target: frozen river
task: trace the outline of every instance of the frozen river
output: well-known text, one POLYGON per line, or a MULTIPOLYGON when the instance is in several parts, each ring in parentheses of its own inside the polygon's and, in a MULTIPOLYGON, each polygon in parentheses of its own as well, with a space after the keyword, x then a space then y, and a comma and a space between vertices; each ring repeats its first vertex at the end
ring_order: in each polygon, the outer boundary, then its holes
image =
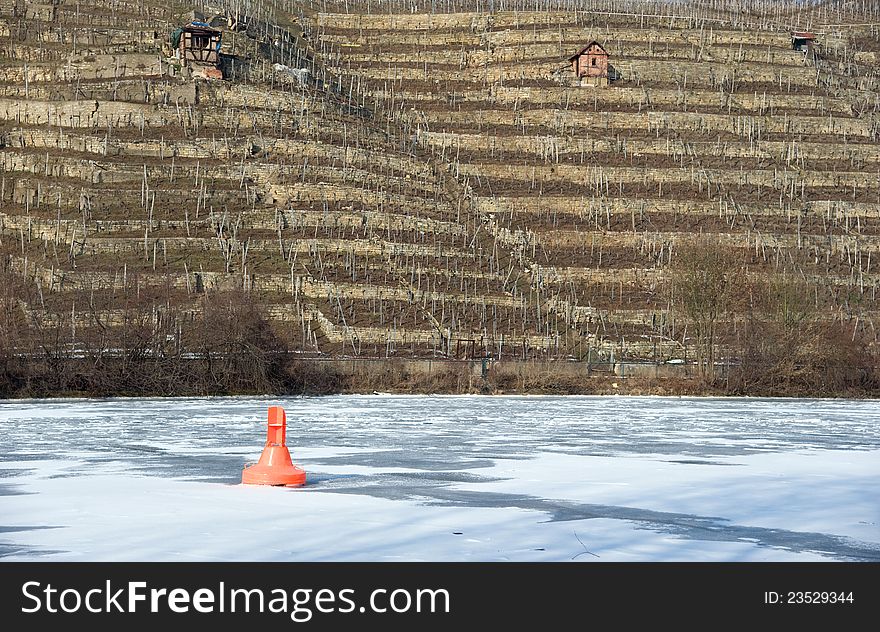
POLYGON ((280 399, 234 398, 0 401, 0 558, 43 560, 188 560, 698 561, 880 560, 880 401, 602 397, 374 396, 280 399), (242 464, 257 460, 265 439, 266 407, 277 403, 288 410, 288 442, 294 461, 308 471, 308 485, 301 489, 239 486, 242 464))

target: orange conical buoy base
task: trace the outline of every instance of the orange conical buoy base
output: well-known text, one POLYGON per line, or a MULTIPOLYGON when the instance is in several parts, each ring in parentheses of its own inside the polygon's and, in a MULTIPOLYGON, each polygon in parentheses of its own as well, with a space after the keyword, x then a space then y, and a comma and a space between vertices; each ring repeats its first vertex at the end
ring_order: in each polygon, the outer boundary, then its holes
POLYGON ((242 483, 246 484, 284 486, 303 486, 307 480, 305 471, 293 464, 285 442, 286 432, 286 413, 282 407, 275 406, 268 409, 268 431, 267 442, 258 463, 245 468, 242 473, 242 483))

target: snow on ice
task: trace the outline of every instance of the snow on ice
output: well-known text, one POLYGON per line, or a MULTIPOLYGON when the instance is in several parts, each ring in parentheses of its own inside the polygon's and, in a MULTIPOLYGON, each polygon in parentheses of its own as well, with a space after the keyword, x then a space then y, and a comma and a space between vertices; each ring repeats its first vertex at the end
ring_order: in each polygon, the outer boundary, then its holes
POLYGON ((409 561, 745 561, 880 560, 880 401, 603 397, 339 396, 323 398, 237 398, 2 401, 0 405, 0 556, 7 560, 146 561, 150 560, 409 561), (257 460, 264 440, 266 407, 284 405, 288 414, 288 441, 294 460, 308 471, 308 485, 301 489, 239 486, 242 464, 257 460))

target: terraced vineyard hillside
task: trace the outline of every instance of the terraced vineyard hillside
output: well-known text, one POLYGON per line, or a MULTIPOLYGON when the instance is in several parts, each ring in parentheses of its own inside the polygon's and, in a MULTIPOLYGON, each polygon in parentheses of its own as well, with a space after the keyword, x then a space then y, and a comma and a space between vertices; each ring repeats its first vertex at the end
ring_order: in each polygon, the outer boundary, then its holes
POLYGON ((677 248, 700 238, 724 250, 742 284, 723 319, 722 337, 731 338, 750 306, 773 301, 780 278, 797 284, 819 319, 846 321, 854 338, 867 330, 874 340, 880 207, 880 128, 876 74, 877 25, 822 28, 817 56, 793 50, 788 29, 758 30, 725 19, 639 15, 573 10, 563 11, 384 15, 328 12, 315 17, 315 32, 334 51, 339 71, 358 78, 374 93, 403 112, 411 110, 420 143, 431 148, 474 196, 474 205, 491 233, 518 252, 542 304, 555 306, 553 324, 578 332, 573 340, 613 341, 618 350, 633 356, 679 353, 688 340, 684 310, 677 309, 670 281, 677 248), (594 39, 603 44, 621 78, 606 89, 574 87, 567 59, 594 39))
MULTIPOLYGON (((822 29, 818 57, 794 51, 779 14, 726 14, 708 4, 688 17, 670 16, 670 5, 628 3, 625 11, 501 11, 475 2, 476 12, 439 13, 436 2, 401 10, 396 1, 355 3, 243 0, 187 6, 152 0, 1 0, 0 7, 0 236, 3 261, 0 351, 10 381, 30 379, 20 366, 39 361, 61 390, 78 389, 83 367, 152 365, 165 382, 147 389, 170 393, 189 370, 215 375, 248 365, 264 373, 277 349, 302 357, 563 358, 585 360, 706 358, 705 349, 738 362, 749 349, 739 343, 748 321, 797 312, 787 323, 833 323, 853 344, 874 344, 880 209, 880 122, 875 71, 880 42, 871 23, 822 29), (195 7, 223 30, 223 81, 196 80, 171 54, 169 34, 192 18, 195 7), (709 327, 686 301, 688 265, 708 250, 721 254, 723 289, 709 327), (607 88, 573 87, 566 59, 594 38, 604 45, 620 78, 607 88)), ((240 388, 254 387, 243 369, 240 388)))
POLYGON ((167 33, 187 20, 182 8, 132 0, 45 4, 6 2, 0 23, 2 38, 2 236, 7 297, 4 328, 5 350, 25 347, 59 361, 77 354, 165 357, 190 352, 228 353, 235 340, 231 327, 245 307, 256 305, 273 323, 272 333, 288 348, 316 355, 480 355, 497 332, 498 344, 527 353, 548 348, 557 331, 549 332, 534 299, 518 290, 523 273, 482 226, 455 179, 404 136, 379 103, 365 104, 342 77, 328 75, 293 22, 282 28, 272 8, 250 7, 224 41, 226 81, 194 81, 168 56, 167 33), (288 68, 308 70, 302 82, 288 68))

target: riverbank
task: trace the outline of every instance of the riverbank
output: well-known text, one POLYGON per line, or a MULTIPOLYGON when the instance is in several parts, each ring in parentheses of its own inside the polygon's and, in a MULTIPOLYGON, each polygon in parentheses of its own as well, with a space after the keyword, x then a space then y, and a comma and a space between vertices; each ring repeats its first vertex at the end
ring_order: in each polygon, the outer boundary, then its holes
POLYGON ((97 362, 83 358, 68 358, 60 361, 6 362, 0 370, 0 398, 252 395, 315 395, 387 393, 440 394, 628 395, 825 397, 880 398, 880 381, 876 367, 824 365, 783 372, 772 366, 762 373, 739 366, 719 367, 714 376, 701 376, 694 365, 677 364, 623 363, 597 365, 563 360, 507 360, 501 361, 426 359, 301 359, 288 355, 266 356, 257 361, 250 355, 238 358, 145 358, 135 362, 111 357, 97 362))

